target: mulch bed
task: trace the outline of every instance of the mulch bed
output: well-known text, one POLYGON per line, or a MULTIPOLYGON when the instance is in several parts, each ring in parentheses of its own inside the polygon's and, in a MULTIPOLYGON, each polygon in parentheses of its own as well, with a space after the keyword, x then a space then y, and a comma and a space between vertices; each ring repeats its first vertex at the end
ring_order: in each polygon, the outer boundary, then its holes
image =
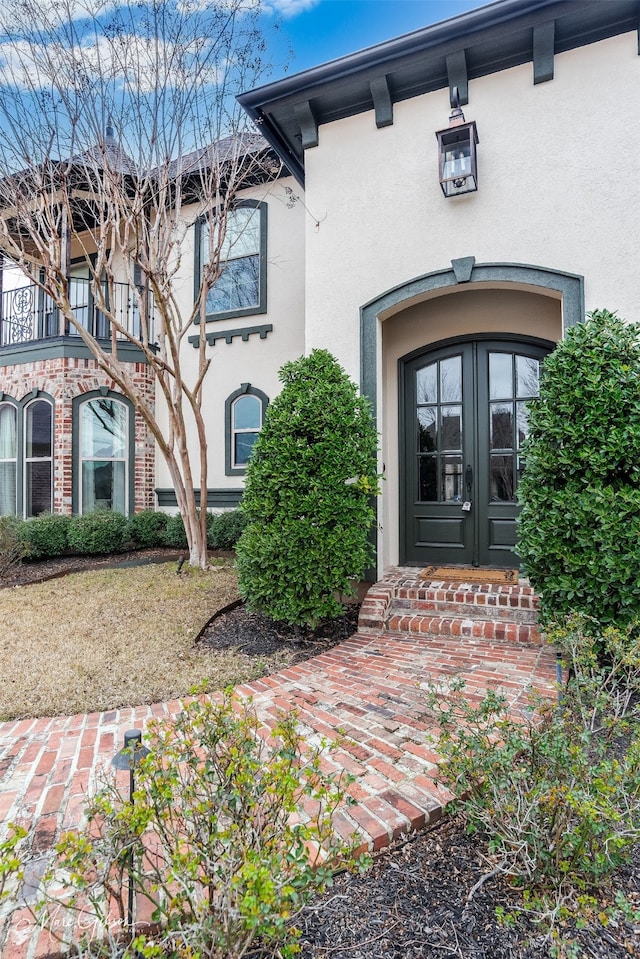
MULTIPOLYGON (((71 555, 19 563, 14 566, 0 578, 0 587, 24 586, 72 573, 89 571, 107 567, 114 568, 145 563, 158 563, 176 561, 183 555, 179 550, 166 548, 144 550, 135 550, 112 555, 96 556, 83 556, 71 555)), ((233 557, 231 552, 217 552, 210 555, 233 557)))
POLYGON ((220 613, 215 615, 202 632, 198 641, 215 651, 235 647, 237 651, 259 659, 265 659, 285 648, 289 651, 289 660, 291 664, 316 656, 352 635, 357 629, 359 602, 345 604, 344 616, 321 623, 314 629, 301 629, 299 637, 289 624, 275 622, 262 614, 248 611, 243 602, 239 601, 220 613))
MULTIPOLYGON (((471 895, 481 877, 493 868, 482 837, 466 835, 461 821, 446 817, 429 830, 409 837, 378 853, 370 870, 361 875, 339 874, 328 892, 305 908, 295 923, 302 930, 300 959, 486 959, 544 959, 555 956, 584 956, 590 959, 619 959, 640 955, 640 922, 620 917, 605 927, 597 914, 612 905, 617 891, 622 891, 636 910, 640 910, 640 846, 629 866, 618 870, 582 929, 569 919, 559 930, 563 943, 574 943, 574 950, 557 952, 533 918, 517 913, 523 899, 501 876, 487 881, 471 895), (495 916, 497 906, 519 915, 514 925, 500 924, 495 916)), ((304 660, 341 641, 357 629, 358 602, 346 606, 345 616, 308 631, 298 640, 289 626, 275 623, 237 603, 215 615, 197 640, 216 650, 236 646, 247 655, 263 660, 282 648, 295 649, 294 662, 304 660)), ((139 562, 160 562, 177 557, 174 550, 154 550, 100 558, 67 557, 19 566, 1 585, 19 586, 72 571, 139 562)), ((358 598, 362 598, 365 586, 360 586, 358 598)))
MULTIPOLYGON (((496 907, 517 914, 523 898, 500 877, 487 882, 468 899, 478 880, 493 867, 487 860, 486 845, 477 837, 467 836, 460 821, 445 817, 431 831, 420 833, 381 852, 365 875, 338 875, 331 889, 318 901, 306 908, 296 924, 302 929, 302 959, 323 959, 328 956, 343 959, 526 959, 544 959, 556 955, 577 955, 601 959, 640 956, 640 924, 621 919, 605 928, 597 917, 597 908, 584 929, 569 920, 558 929, 564 944, 575 943, 576 952, 554 953, 552 943, 531 917, 521 915, 513 926, 498 923, 496 907)), ((612 905, 616 890, 622 890, 636 909, 640 908, 640 850, 636 850, 634 862, 614 875, 611 889, 602 895, 599 909, 612 905)))

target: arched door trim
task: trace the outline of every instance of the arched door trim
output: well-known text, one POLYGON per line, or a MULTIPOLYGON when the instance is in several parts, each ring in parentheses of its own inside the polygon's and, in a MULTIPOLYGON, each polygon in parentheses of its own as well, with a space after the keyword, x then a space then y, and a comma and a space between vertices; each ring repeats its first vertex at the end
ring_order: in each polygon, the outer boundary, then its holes
POLYGON ((519 287, 538 287, 541 293, 546 290, 559 295, 562 306, 563 332, 584 319, 584 278, 580 275, 524 264, 497 263, 477 264, 473 256, 452 260, 449 268, 426 274, 391 289, 365 304, 360 311, 361 389, 363 394, 369 397, 375 415, 377 410, 378 346, 378 325, 380 317, 387 312, 402 309, 402 304, 438 290, 471 284, 512 284, 519 287))

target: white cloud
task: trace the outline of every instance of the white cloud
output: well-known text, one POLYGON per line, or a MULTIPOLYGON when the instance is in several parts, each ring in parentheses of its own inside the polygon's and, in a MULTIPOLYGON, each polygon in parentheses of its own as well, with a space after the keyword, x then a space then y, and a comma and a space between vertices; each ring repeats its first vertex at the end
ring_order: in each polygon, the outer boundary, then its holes
MULTIPOLYGON (((247 13, 256 11, 260 9, 262 5, 262 0, 215 0, 215 6, 220 10, 236 11, 240 13, 247 13)), ((194 13, 200 11, 206 11, 210 9, 212 5, 212 0, 177 0, 176 6, 179 11, 185 13, 194 13)))
POLYGON ((281 15, 287 19, 291 18, 312 9, 319 4, 322 0, 262 0, 262 4, 265 11, 272 11, 281 15))
POLYGON ((112 82, 117 86, 125 87, 132 93, 147 93, 157 87, 181 86, 192 81, 193 64, 198 63, 198 83, 216 85, 225 64, 206 63, 206 41, 193 40, 191 44, 149 43, 146 39, 124 34, 113 39, 95 38, 72 49, 55 44, 42 45, 21 43, 0 44, 0 79, 26 89, 46 88, 52 85, 60 89, 66 85, 68 89, 89 89, 94 82, 112 82))
MULTIPOLYGON (((79 20, 90 19, 107 15, 112 11, 129 2, 129 0, 66 0, 60 3, 53 3, 49 0, 30 0, 28 10, 22 14, 28 16, 29 26, 34 30, 54 30, 79 20)), ((4 31, 11 34, 11 29, 16 23, 8 4, 7 9, 0 14, 0 25, 4 31)), ((23 21, 19 26, 25 26, 23 21)))

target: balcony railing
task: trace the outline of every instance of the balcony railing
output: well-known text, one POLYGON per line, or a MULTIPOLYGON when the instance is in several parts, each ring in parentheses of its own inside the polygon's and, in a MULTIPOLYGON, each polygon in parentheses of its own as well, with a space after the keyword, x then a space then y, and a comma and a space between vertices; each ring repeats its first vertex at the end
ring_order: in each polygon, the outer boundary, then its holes
MULTIPOLYGON (((74 326, 66 321, 49 297, 34 284, 2 292, 0 299, 0 347, 29 343, 35 340, 68 335, 80 336, 74 326)), ((111 335, 111 322, 95 305, 91 289, 91 283, 88 279, 73 277, 69 281, 69 299, 76 320, 89 332, 98 339, 109 339, 111 335)), ((110 308, 117 321, 129 333, 139 339, 141 334, 139 303, 138 298, 128 284, 117 283, 112 285, 110 308)), ((153 316, 153 300, 149 293, 149 340, 153 340, 152 326, 153 316)), ((105 286, 105 299, 109 302, 109 292, 105 286)), ((123 340, 127 338, 118 331, 117 338, 123 340)))

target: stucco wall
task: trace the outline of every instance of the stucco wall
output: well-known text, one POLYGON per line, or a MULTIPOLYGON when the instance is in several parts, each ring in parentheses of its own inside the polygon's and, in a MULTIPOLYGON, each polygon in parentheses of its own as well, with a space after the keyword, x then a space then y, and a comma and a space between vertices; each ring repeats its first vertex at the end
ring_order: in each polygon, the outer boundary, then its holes
MULTIPOLYGON (((272 399, 279 391, 278 370, 285 361, 296 358, 304 352, 304 208, 299 201, 293 201, 286 188, 300 192, 292 178, 286 178, 269 185, 241 191, 240 198, 264 201, 268 207, 267 258, 267 312, 250 316, 222 319, 207 323, 207 332, 247 329, 256 326, 273 325, 273 330, 263 339, 257 334, 251 334, 246 342, 237 336, 228 344, 223 338, 205 349, 212 362, 205 381, 204 397, 207 425, 208 455, 208 490, 242 489, 244 481, 243 476, 225 476, 225 400, 246 381, 272 399)), ((194 229, 190 228, 182 249, 182 273, 179 285, 181 306, 185 312, 192 308, 194 292, 194 229)), ((183 368, 189 381, 194 382, 197 366, 197 350, 185 340, 182 351, 183 368)), ((172 484, 163 459, 156 456, 156 486, 168 489, 172 484)), ((197 448, 195 428, 191 425, 188 438, 193 449, 197 448)), ((193 209, 186 213, 194 219, 198 211, 193 209)), ((198 328, 194 326, 192 333, 197 334, 198 328)), ((166 424, 166 408, 163 418, 166 424)))
POLYGON ((474 255, 477 261, 528 263, 585 275, 587 308, 606 305, 630 319, 640 319, 640 302, 637 297, 639 239, 637 225, 640 196, 637 161, 640 150, 640 126, 632 121, 626 106, 640 100, 640 63, 635 32, 555 56, 555 79, 533 86, 531 64, 470 81, 470 103, 464 107, 466 119, 478 122, 479 190, 474 194, 445 200, 438 183, 436 130, 448 126, 448 92, 443 90, 394 105, 394 125, 377 130, 373 111, 320 127, 320 146, 306 151, 306 204, 312 215, 306 222, 307 266, 307 346, 328 346, 338 353, 352 375, 358 375, 358 307, 389 288, 430 271, 447 268, 452 258, 474 255))
MULTIPOLYGON (((354 380, 360 381, 360 308, 386 291, 428 273, 449 268, 452 258, 475 256, 477 263, 529 264, 584 276, 586 310, 607 306, 629 320, 640 320, 640 233, 636 227, 640 210, 640 181, 637 176, 640 130, 625 105, 640 100, 640 63, 635 32, 555 56, 555 79, 533 86, 531 63, 470 81, 466 120, 476 120, 479 137, 479 192, 445 200, 438 183, 436 130, 447 127, 450 109, 446 89, 394 104, 394 125, 377 130, 373 111, 319 127, 319 147, 306 150, 306 205, 313 216, 306 222, 306 349, 321 346, 333 350, 354 380)), ((391 371, 396 359, 392 336, 384 336, 384 357, 379 337, 378 372, 378 421, 384 429, 387 472, 383 508, 383 563, 394 562, 398 552, 395 524, 397 480, 394 470, 395 381, 391 371)), ((469 321, 477 331, 487 325, 481 317, 469 321)))

